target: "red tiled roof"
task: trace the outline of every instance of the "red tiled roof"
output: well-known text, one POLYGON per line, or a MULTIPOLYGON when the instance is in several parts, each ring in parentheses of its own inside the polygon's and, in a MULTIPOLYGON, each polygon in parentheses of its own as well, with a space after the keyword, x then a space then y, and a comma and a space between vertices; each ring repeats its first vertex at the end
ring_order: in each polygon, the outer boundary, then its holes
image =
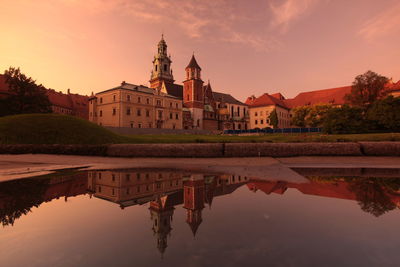
POLYGON ((68 95, 64 94, 61 92, 57 92, 54 90, 51 89, 47 91, 47 95, 50 101, 53 105, 61 107, 71 109, 71 111, 73 107, 72 102, 68 95))
POLYGON ((283 108, 287 108, 287 107, 284 102, 280 99, 274 97, 266 93, 257 98, 253 97, 249 97, 246 101, 246 104, 252 107, 266 106, 273 105, 279 106, 283 108))
POLYGON ((270 95, 273 97, 281 100, 283 100, 286 98, 280 93, 275 93, 270 95))
POLYGON ((351 92, 351 86, 346 86, 344 87, 334 88, 307 92, 303 92, 294 97, 296 98, 283 100, 286 105, 290 108, 301 106, 309 105, 322 104, 322 103, 326 104, 343 105, 345 102, 345 98, 344 100, 345 95, 351 92))

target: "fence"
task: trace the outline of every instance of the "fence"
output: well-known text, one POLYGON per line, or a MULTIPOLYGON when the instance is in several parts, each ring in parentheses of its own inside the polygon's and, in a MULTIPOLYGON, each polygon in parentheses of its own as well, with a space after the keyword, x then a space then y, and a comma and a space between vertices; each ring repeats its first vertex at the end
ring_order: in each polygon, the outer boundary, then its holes
POLYGON ((279 128, 277 129, 268 128, 264 129, 260 129, 242 130, 226 130, 222 133, 227 134, 237 134, 256 133, 271 133, 269 134, 278 133, 317 133, 322 132, 322 128, 279 128))

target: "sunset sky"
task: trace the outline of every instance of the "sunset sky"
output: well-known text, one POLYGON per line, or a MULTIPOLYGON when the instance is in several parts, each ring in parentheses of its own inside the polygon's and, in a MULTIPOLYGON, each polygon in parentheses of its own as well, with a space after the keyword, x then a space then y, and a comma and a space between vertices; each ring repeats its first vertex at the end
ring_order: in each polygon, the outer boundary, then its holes
POLYGON ((122 81, 148 85, 153 57, 156 52, 156 46, 163 32, 173 61, 172 66, 176 83, 182 83, 185 69, 193 52, 203 70, 203 81, 210 79, 214 91, 230 93, 243 102, 248 95, 281 92, 287 97, 292 97, 300 92, 349 85, 357 75, 370 69, 398 81, 400 77, 400 0, 204 0, 200 1, 180 0, 0 0, 0 73, 10 66, 21 67, 22 71, 47 87, 66 92, 69 87, 73 93, 88 94, 115 87, 122 81))

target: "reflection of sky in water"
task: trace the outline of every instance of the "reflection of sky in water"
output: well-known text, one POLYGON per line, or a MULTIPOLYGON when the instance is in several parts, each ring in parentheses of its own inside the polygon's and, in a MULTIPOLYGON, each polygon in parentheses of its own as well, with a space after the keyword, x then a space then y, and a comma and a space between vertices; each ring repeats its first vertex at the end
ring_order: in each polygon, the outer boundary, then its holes
MULTIPOLYGON (((247 177, 250 181, 227 175, 201 175, 179 174, 166 171, 152 172, 147 179, 143 172, 138 182, 137 171, 103 172, 100 181, 97 172, 66 178, 53 178, 44 186, 30 186, 32 194, 37 193, 45 203, 16 219, 13 226, 7 225, 0 230, 0 266, 168 266, 233 266, 300 265, 304 266, 317 265, 339 266, 344 265, 394 265, 400 258, 397 250, 400 235, 397 231, 399 214, 396 206, 399 198, 398 182, 392 178, 377 179, 371 178, 354 179, 349 177, 347 182, 339 176, 310 177, 310 184, 293 184, 281 182, 254 181, 247 177), (364 204, 366 210, 372 206, 378 209, 385 204, 392 210, 377 217, 370 212, 362 211, 359 200, 371 200, 364 204), (172 214, 172 222, 160 230, 159 220, 157 224, 160 234, 154 233, 155 219, 162 220, 172 214), (143 202, 150 201, 142 205, 130 205, 121 210, 120 205, 130 203, 126 192, 143 202), (162 257, 156 240, 163 235, 165 228, 167 244, 162 257), (196 220, 200 221, 195 237, 189 225, 196 220), (199 219, 194 211, 188 219, 190 208, 201 210, 199 219), (155 195, 143 192, 147 186, 155 195), (68 198, 65 203, 64 195, 79 195, 68 198), (143 185, 138 193, 137 184, 143 185), (179 180, 178 189, 175 183, 170 182, 179 180), (102 185, 101 194, 96 190, 102 185), (115 184, 113 193, 110 185, 115 184), (128 181, 125 174, 130 174, 128 181), (382 199, 382 194, 388 197, 382 199)), ((2 215, 17 204, 15 187, 21 188, 22 179, 14 186, 0 184, 2 215)))

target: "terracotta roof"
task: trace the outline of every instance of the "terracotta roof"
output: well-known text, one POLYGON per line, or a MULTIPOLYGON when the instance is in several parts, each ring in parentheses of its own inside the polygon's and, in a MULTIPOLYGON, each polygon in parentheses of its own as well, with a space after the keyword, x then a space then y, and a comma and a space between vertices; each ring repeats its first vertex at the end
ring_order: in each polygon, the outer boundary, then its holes
POLYGON ((186 66, 186 70, 188 68, 197 68, 201 70, 201 68, 198 64, 196 60, 194 55, 192 55, 192 57, 187 67, 186 66))
POLYGON ((215 92, 213 92, 213 96, 215 101, 220 102, 222 102, 232 104, 242 105, 246 105, 246 104, 241 102, 233 97, 232 95, 223 93, 215 92))
POLYGON ((69 96, 66 94, 61 93, 63 92, 56 92, 56 91, 52 89, 48 89, 50 90, 47 90, 47 95, 52 105, 61 107, 73 110, 73 105, 71 100, 69 96))
POLYGON ((270 95, 273 97, 281 100, 283 100, 286 98, 280 93, 275 93, 270 95))
POLYGON ((400 90, 400 80, 396 83, 388 83, 390 84, 386 85, 386 89, 389 91, 396 91, 400 90))
POLYGON ((342 105, 345 103, 345 98, 344 100, 345 95, 351 92, 351 86, 346 86, 344 87, 334 88, 307 92, 303 92, 294 97, 296 98, 283 100, 286 105, 290 108, 299 107, 297 106, 313 105, 323 103, 327 104, 342 105))
POLYGON ((287 107, 283 101, 283 100, 276 98, 272 96, 267 93, 264 94, 257 98, 253 97, 255 96, 250 97, 246 100, 246 104, 247 104, 252 107, 268 106, 273 105, 279 106, 287 109, 287 107))

